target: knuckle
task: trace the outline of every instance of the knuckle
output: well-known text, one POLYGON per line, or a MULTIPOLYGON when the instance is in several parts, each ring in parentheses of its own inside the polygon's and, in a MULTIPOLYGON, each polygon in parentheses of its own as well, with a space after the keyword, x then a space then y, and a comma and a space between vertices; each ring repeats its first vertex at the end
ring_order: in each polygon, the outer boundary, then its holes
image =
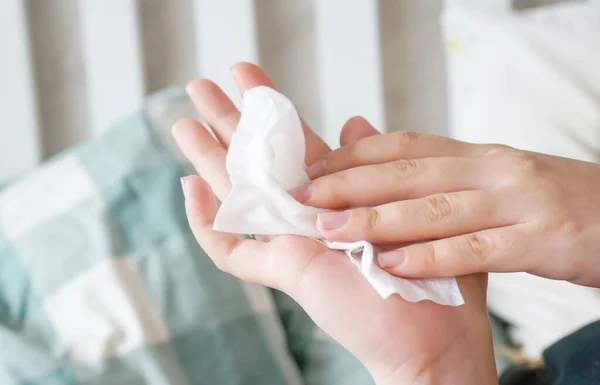
POLYGON ((489 145, 484 145, 484 148, 486 148, 484 156, 495 156, 499 154, 505 154, 515 150, 511 147, 503 144, 487 144, 489 145))
POLYGON ((549 255, 545 265, 540 265, 539 262, 528 267, 530 270, 543 268, 547 270, 547 274, 553 278, 568 279, 576 276, 581 272, 577 254, 572 254, 574 244, 578 241, 577 239, 582 230, 581 226, 564 217, 555 217, 542 223, 538 223, 536 231, 536 235, 543 239, 548 240, 548 247, 553 248, 553 253, 549 255), (557 258, 553 257, 554 253, 561 256, 569 254, 569 258, 557 258))
POLYGON ((515 151, 510 153, 508 161, 511 167, 515 168, 518 175, 529 178, 534 175, 538 174, 540 167, 540 162, 538 157, 533 154, 527 152, 519 151, 515 151))
POLYGON ((438 259, 435 247, 430 243, 424 243, 407 247, 405 251, 406 255, 406 260, 410 262, 415 268, 417 273, 422 272, 430 272, 434 271, 438 261, 438 259))
POLYGON ((367 233, 370 233, 374 231, 379 227, 381 218, 380 213, 376 208, 362 208, 353 210, 353 214, 357 216, 361 221, 367 233))
POLYGON ((558 236, 560 240, 567 241, 571 241, 579 236, 583 230, 583 226, 576 221, 571 218, 563 216, 559 216, 554 218, 549 222, 547 230, 554 236, 558 236))
POLYGON ((490 253, 493 247, 489 240, 482 236, 475 233, 464 235, 464 240, 466 244, 468 252, 474 257, 479 260, 484 260, 490 253))
POLYGON ((399 131, 395 133, 394 132, 393 137, 397 153, 401 153, 405 151, 409 148, 415 145, 418 140, 420 135, 414 132, 408 131, 399 131))
POLYGON ((539 155, 529 152, 511 149, 497 153, 492 157, 494 161, 500 169, 504 170, 505 176, 508 182, 514 183, 515 182, 531 184, 533 182, 539 182, 544 167, 543 160, 539 155))
POLYGON ((442 220, 453 215, 454 211, 454 208, 447 194, 435 194, 437 195, 432 195, 426 198, 425 205, 425 216, 429 222, 437 222, 442 220))
POLYGON ((401 160, 395 161, 390 163, 392 170, 393 175, 398 179, 402 181, 409 179, 414 176, 418 172, 419 166, 416 161, 411 159, 401 160))
POLYGON ((522 170, 527 172, 536 171, 539 167, 539 159, 532 154, 527 153, 523 152, 519 152, 514 154, 515 160, 516 165, 522 170))

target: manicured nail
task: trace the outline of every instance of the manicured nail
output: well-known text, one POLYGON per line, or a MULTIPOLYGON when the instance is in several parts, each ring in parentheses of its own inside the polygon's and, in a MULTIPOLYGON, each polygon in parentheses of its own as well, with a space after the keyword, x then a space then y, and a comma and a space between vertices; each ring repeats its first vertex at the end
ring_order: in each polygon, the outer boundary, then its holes
POLYGON ((309 183, 295 188, 289 191, 289 194, 300 203, 303 203, 309 200, 312 195, 314 189, 313 185, 309 183))
POLYGON ((401 250, 396 250, 385 252, 378 254, 378 261, 381 268, 385 269, 389 269, 397 267, 403 263, 406 257, 404 250, 400 249, 401 250))
POLYGON ((321 159, 323 160, 318 161, 310 166, 306 169, 307 176, 312 180, 325 175, 327 174, 327 164, 325 159, 321 159))
POLYGON ((350 217, 350 212, 343 211, 345 212, 326 212, 318 214, 317 223, 318 227, 323 230, 331 230, 338 229, 345 226, 348 221, 350 217))
POLYGON ((186 183, 185 177, 184 177, 180 179, 182 187, 183 194, 185 199, 187 198, 186 195, 187 194, 186 183))

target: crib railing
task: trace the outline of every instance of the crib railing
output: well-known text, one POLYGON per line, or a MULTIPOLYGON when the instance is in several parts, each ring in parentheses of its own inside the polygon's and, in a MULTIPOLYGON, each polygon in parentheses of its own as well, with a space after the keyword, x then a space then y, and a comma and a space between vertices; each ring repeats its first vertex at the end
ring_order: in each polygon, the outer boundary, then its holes
MULTIPOLYGON (((34 168, 39 162, 69 146, 99 133, 116 120, 134 110, 148 93, 171 84, 183 84, 193 77, 204 76, 214 79, 239 103, 237 92, 229 77, 228 68, 237 61, 246 60, 264 65, 296 103, 307 119, 330 143, 334 143, 343 122, 353 115, 361 114, 383 131, 391 122, 395 130, 414 123, 416 110, 429 112, 419 116, 419 129, 444 125, 444 100, 435 95, 443 93, 443 82, 438 74, 443 71, 436 24, 442 0, 388 2, 375 0, 331 1, 263 0, 1 0, 0 8, 0 181, 34 168), (419 61, 435 60, 434 64, 419 65, 419 61), (437 85, 426 84, 428 78, 436 79, 437 85), (411 103, 418 103, 421 108, 413 109, 411 103)), ((494 6, 511 1, 487 0, 494 6)))

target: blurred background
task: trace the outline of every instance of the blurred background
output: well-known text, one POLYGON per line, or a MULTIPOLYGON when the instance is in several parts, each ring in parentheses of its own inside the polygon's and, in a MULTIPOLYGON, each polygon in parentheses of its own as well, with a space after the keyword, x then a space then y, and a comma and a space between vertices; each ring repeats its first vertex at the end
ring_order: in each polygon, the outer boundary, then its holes
MULTIPOLYGON (((294 102, 307 121, 332 144, 336 144, 339 127, 350 116, 363 114, 381 131, 405 129, 427 132, 447 132, 447 108, 444 57, 439 20, 443 5, 441 0, 409 1, 363 0, 353 1, 351 6, 344 0, 312 1, 278 0, 1 0, 0 5, 0 47, 4 57, 0 65, 0 181, 31 169, 44 159, 100 132, 138 107, 146 95, 167 86, 183 85, 194 77, 209 77, 224 87, 232 96, 238 97, 227 70, 235 62, 244 60, 260 64, 294 102)), ((462 2, 499 14, 513 12, 552 1, 495 0, 462 2)))
MULTIPOLYGON (((150 94, 171 95, 160 90, 176 88, 176 95, 193 78, 206 77, 215 81, 239 104, 241 100, 227 70, 238 61, 257 62, 293 102, 311 127, 335 147, 344 120, 362 114, 382 132, 405 130, 446 135, 473 142, 499 142, 516 147, 590 161, 600 161, 600 1, 510 0, 19 0, 0 0, 0 170, 0 184, 15 178, 11 191, 0 194, 0 230, 26 217, 25 212, 38 193, 48 201, 37 202, 40 211, 66 195, 59 187, 52 195, 39 192, 51 184, 60 186, 73 175, 54 170, 54 180, 44 177, 43 161, 75 145, 91 141, 145 105, 154 124, 165 134, 175 119, 195 113, 187 99, 162 97, 149 104, 150 94), (30 171, 35 183, 19 182, 17 177, 30 171)), ((600 316, 600 296, 597 290, 520 274, 491 275, 488 296, 490 311, 501 318, 500 341, 520 346, 524 355, 534 360, 547 345, 600 316)), ((38 244, 40 260, 51 261, 44 253, 57 244, 57 255, 62 256, 73 230, 67 227, 62 239, 55 236, 53 226, 38 244)), ((147 223, 158 226, 164 223, 163 213, 175 212, 174 206, 181 197, 177 181, 170 184, 156 182, 155 190, 177 188, 165 195, 161 214, 147 223)), ((68 218, 93 222, 97 228, 111 227, 101 209, 98 215, 68 218)), ((139 217, 152 212, 145 206, 123 230, 140 223, 139 217)), ((169 304, 191 291, 186 288, 163 301, 169 304)), ((128 132, 122 130, 112 144, 118 148, 128 132)), ((71 253, 78 258, 91 247, 85 244, 71 253)), ((137 204, 137 195, 131 194, 122 200, 137 204)), ((162 272, 178 263, 171 263, 156 269, 162 272)), ((22 248, 33 255, 26 241, 22 248)), ((6 282, 14 287, 12 274, 6 282)), ((219 310, 227 301, 217 301, 219 310)))

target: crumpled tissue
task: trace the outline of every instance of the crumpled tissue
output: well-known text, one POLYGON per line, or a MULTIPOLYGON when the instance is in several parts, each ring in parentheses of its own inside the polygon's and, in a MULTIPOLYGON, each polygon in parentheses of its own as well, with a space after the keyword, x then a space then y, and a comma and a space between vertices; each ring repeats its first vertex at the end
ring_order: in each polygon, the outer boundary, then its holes
POLYGON ((263 85, 246 91, 243 100, 243 109, 237 129, 233 136, 226 160, 226 166, 233 188, 221 204, 214 223, 214 230, 242 234, 294 234, 318 239, 331 249, 343 250, 365 278, 384 299, 396 292, 409 302, 430 300, 443 305, 457 306, 465 303, 455 278, 421 279, 403 279, 391 275, 379 267, 375 260, 377 250, 375 246, 365 241, 347 243, 322 240, 316 226, 317 214, 326 210, 302 205, 288 194, 289 190, 309 182, 305 169, 305 141, 300 119, 292 103, 282 94, 263 85))

